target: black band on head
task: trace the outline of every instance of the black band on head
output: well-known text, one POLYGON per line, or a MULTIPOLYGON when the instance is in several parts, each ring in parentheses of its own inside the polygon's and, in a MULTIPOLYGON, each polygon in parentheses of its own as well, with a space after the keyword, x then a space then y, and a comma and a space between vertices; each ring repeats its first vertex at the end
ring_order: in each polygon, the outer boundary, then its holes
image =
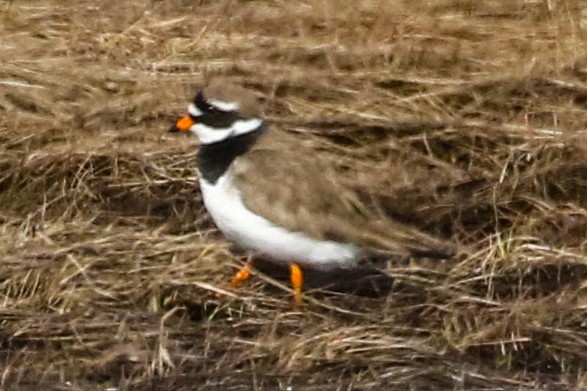
POLYGON ((211 110, 212 106, 204 99, 203 93, 204 92, 200 91, 196 94, 194 101, 195 106, 201 111, 204 113, 210 110, 211 110))
POLYGON ((207 125, 207 126, 221 130, 228 128, 241 118, 236 113, 232 112, 212 111, 214 112, 207 112, 198 118, 198 122, 207 125))
POLYGON ((213 128, 221 129, 225 129, 231 126, 235 122, 241 118, 236 112, 222 110, 207 102, 201 90, 196 95, 194 101, 195 106, 203 113, 196 118, 191 117, 198 122, 213 128))

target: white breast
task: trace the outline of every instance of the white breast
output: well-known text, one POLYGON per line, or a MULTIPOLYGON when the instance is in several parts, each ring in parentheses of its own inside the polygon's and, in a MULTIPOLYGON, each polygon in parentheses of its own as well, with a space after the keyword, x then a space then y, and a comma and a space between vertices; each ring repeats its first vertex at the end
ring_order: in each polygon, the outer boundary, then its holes
POLYGON ((302 233, 289 231, 250 211, 243 203, 240 191, 234 185, 233 179, 228 171, 224 176, 220 177, 216 183, 212 184, 203 179, 199 180, 205 206, 218 227, 228 239, 243 247, 268 256, 278 261, 310 264, 316 267, 339 266, 350 266, 355 264, 359 255, 359 250, 356 246, 332 241, 322 241, 311 238, 302 233))

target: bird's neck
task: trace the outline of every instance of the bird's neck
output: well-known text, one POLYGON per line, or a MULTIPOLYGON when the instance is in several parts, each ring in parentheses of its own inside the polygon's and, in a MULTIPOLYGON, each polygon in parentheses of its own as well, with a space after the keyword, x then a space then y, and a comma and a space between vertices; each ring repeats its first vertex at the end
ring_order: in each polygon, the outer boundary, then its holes
POLYGON ((197 154, 197 163, 199 172, 203 179, 212 184, 213 184, 226 172, 234 160, 239 156, 249 151, 258 140, 266 131, 264 122, 259 128, 253 131, 214 143, 202 145, 197 154))

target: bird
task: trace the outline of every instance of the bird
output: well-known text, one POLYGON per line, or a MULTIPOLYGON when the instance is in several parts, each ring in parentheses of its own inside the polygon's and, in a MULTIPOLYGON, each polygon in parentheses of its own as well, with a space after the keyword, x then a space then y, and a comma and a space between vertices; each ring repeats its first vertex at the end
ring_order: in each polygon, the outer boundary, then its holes
MULTIPOLYGON (((446 240, 433 237, 410 226, 381 217, 364 206, 355 191, 337 180, 336 169, 295 135, 270 127, 263 115, 255 93, 239 84, 218 77, 199 90, 187 108, 187 114, 176 121, 168 131, 192 133, 200 140, 196 158, 199 175, 199 185, 205 207, 217 227, 229 241, 253 254, 258 254, 278 265, 288 267, 292 286, 294 303, 301 304, 305 269, 349 271, 357 273, 335 273, 349 280, 353 275, 374 276, 392 282, 394 278, 384 271, 369 265, 368 261, 384 254, 392 254, 397 257, 416 257, 449 258, 455 254, 454 245, 446 240)), ((251 257, 233 277, 231 285, 235 288, 250 277, 254 261, 251 257)))

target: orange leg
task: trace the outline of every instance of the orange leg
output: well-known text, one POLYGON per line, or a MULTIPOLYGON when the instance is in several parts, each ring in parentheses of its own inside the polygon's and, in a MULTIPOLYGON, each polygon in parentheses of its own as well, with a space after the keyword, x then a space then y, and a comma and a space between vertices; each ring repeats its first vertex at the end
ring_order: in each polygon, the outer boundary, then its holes
POLYGON ((302 298, 303 274, 301 269, 295 262, 290 265, 290 274, 292 286, 294 291, 294 295, 293 299, 295 305, 301 304, 302 298))
POLYGON ((231 284, 231 286, 233 289, 238 287, 241 283, 245 281, 249 278, 251 274, 251 270, 253 266, 253 261, 251 256, 247 261, 245 265, 236 273, 232 279, 231 284))

